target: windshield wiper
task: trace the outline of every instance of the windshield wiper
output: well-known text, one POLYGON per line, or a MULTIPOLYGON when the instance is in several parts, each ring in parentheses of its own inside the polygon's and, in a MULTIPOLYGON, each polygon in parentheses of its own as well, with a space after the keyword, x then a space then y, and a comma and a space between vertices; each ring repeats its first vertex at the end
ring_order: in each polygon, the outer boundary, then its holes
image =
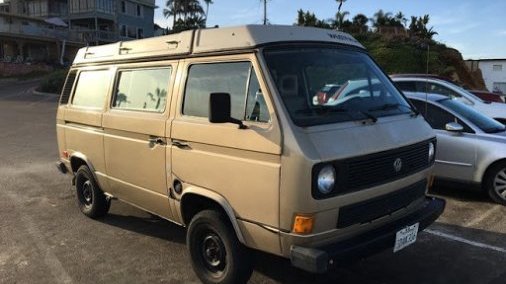
POLYGON ((403 108, 407 109, 415 115, 413 116, 417 116, 420 114, 419 111, 414 108, 410 106, 407 106, 403 104, 395 103, 388 103, 374 108, 368 109, 369 112, 380 111, 384 111, 392 109, 398 109, 403 108))

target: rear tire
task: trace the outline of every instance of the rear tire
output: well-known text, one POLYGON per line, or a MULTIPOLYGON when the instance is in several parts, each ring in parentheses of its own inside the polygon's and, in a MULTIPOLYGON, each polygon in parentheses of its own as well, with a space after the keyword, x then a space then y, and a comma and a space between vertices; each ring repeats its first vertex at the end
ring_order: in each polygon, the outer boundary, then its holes
POLYGON ((78 169, 76 173, 76 190, 77 200, 78 206, 81 212, 87 216, 94 219, 101 217, 107 214, 109 210, 110 206, 110 202, 99 187, 90 170, 85 164, 78 169))
POLYGON ((484 189, 488 194, 493 201, 502 205, 506 205, 506 162, 503 161, 493 166, 488 170, 484 179, 484 189))
POLYGON ((247 249, 240 243, 235 234, 227 217, 217 211, 209 210, 204 210, 194 216, 190 223, 187 234, 187 246, 190 252, 193 269, 199 278, 203 283, 246 283, 250 277, 252 272, 252 267, 251 258, 247 249))

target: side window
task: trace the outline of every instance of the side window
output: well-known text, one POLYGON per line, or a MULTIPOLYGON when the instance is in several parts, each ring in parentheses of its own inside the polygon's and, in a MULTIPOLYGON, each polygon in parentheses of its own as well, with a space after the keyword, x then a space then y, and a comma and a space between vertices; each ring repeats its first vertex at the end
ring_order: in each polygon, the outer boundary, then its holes
POLYGON ((440 108, 429 103, 426 104, 425 102, 416 100, 411 100, 415 106, 425 118, 430 125, 434 129, 445 130, 446 123, 452 122, 456 122, 460 124, 464 127, 464 132, 471 133, 475 133, 469 126, 459 119, 450 113, 440 108))
POLYGON ((268 109, 261 89, 256 75, 252 67, 250 73, 246 106, 246 114, 245 118, 247 121, 268 122, 270 121, 270 117, 268 109))
POLYGON ((164 112, 167 98, 169 82, 171 74, 171 68, 163 67, 165 68, 135 69, 137 70, 122 70, 118 72, 118 81, 112 106, 114 108, 121 109, 157 112, 164 112))
POLYGON ((417 82, 417 88, 419 92, 425 92, 443 95, 449 97, 453 98, 457 98, 461 97, 461 95, 446 87, 435 83, 427 82, 417 82))
POLYGON ((96 71, 84 71, 80 72, 72 101, 72 105, 83 107, 98 108, 103 108, 105 100, 109 88, 111 77, 111 72, 108 70, 98 70, 96 71))
POLYGON ((185 93, 183 108, 183 114, 192 116, 203 117, 208 117, 209 97, 210 93, 220 92, 229 93, 231 98, 231 117, 244 121, 245 114, 246 92, 251 66, 250 62, 234 62, 232 63, 196 64, 191 66, 189 70, 185 93))
POLYGON ((416 87, 415 82, 407 81, 397 81, 399 82, 394 82, 397 88, 404 92, 415 92, 417 91, 416 87))

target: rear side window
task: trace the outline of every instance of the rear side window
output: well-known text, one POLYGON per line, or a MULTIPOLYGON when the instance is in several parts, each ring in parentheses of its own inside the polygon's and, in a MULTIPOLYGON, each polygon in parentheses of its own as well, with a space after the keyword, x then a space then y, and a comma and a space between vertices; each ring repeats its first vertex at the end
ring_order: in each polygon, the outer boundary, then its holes
POLYGON ((270 120, 266 104, 256 76, 250 62, 232 62, 230 63, 196 64, 191 66, 189 70, 185 93, 183 108, 183 114, 191 116, 204 117, 208 117, 209 101, 209 94, 218 92, 229 93, 231 98, 231 116, 236 119, 262 122, 266 122, 270 120))
POLYGON ((108 70, 97 70, 95 71, 84 71, 80 72, 73 98, 72 103, 75 106, 94 108, 103 108, 105 100, 109 87, 111 76, 111 72, 108 70))
POLYGON ((70 71, 67 77, 66 81, 64 85, 60 99, 60 104, 67 104, 69 100, 73 84, 74 84, 77 72, 75 70, 71 70, 73 71, 70 71))
POLYGON ((171 73, 171 68, 157 68, 120 71, 118 75, 118 82, 113 103, 113 107, 118 109, 135 110, 157 112, 163 112, 165 109, 171 73))

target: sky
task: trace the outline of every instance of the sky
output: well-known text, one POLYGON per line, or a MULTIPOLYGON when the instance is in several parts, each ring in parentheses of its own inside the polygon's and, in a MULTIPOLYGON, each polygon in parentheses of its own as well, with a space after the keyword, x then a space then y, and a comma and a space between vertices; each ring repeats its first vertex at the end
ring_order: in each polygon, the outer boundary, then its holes
MULTIPOLYGON (((465 59, 506 58, 506 1, 502 0, 396 0, 347 0, 341 10, 350 12, 349 19, 360 12, 370 18, 380 9, 394 14, 401 11, 408 17, 430 15, 429 27, 433 27, 438 33, 434 39, 460 51, 465 59)), ((213 0, 214 4, 210 5, 207 26, 219 25, 220 27, 262 23, 263 7, 263 0, 213 0)), ((268 0, 268 18, 271 24, 292 25, 296 20, 297 10, 311 11, 320 19, 334 18, 338 5, 335 0, 268 0)), ((156 0, 158 7, 155 11, 155 22, 161 26, 166 27, 171 25, 173 20, 164 18, 162 12, 166 1, 156 0)))

